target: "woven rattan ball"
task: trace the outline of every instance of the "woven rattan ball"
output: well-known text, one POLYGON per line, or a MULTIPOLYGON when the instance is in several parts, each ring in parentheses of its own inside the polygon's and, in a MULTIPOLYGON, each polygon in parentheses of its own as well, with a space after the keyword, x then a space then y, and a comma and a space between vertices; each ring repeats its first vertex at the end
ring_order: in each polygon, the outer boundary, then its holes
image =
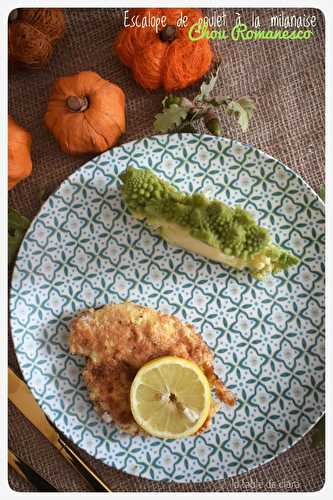
POLYGON ((9 17, 8 42, 10 61, 14 61, 30 67, 40 67, 46 64, 52 55, 56 43, 63 36, 65 28, 65 22, 63 10, 58 8, 23 8, 12 11, 9 17))

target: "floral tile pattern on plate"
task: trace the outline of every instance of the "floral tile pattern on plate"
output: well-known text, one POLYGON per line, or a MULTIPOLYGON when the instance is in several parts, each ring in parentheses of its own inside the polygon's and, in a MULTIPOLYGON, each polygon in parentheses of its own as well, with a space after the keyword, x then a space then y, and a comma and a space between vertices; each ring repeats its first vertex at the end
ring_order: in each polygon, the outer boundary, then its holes
POLYGON ((206 135, 175 134, 134 141, 106 152, 80 168, 49 198, 32 224, 21 246, 13 276, 10 302, 12 331, 18 358, 25 378, 42 408, 61 431, 89 453, 109 465, 130 473, 155 480, 190 481, 211 481, 243 473, 273 458, 291 446, 309 430, 324 412, 324 206, 313 191, 297 176, 277 161, 251 146, 206 135), (214 352, 216 370, 239 398, 235 409, 223 407, 216 416, 210 430, 202 435, 177 441, 126 435, 99 418, 92 407, 79 373, 85 361, 68 353, 68 330, 71 319, 83 309, 128 300, 178 315, 181 320, 193 323, 214 352), (184 190, 201 190, 230 204, 247 208, 262 225, 269 228, 275 241, 300 257, 301 265, 258 283, 245 272, 236 271, 167 244, 128 214, 121 199, 119 174, 130 165, 155 169, 156 173, 184 190))

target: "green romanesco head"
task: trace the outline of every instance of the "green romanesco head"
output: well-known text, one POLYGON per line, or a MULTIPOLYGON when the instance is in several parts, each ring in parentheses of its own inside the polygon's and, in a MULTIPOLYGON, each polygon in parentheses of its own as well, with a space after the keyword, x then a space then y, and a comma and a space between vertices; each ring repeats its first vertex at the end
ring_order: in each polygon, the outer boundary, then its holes
POLYGON ((233 255, 242 258, 247 259, 259 251, 267 245, 269 241, 269 236, 267 230, 258 226, 252 216, 247 212, 239 207, 232 208, 227 206, 218 200, 214 200, 209 206, 207 211, 209 216, 210 226, 211 229, 219 240, 221 250, 228 255, 233 255))
POLYGON ((270 237, 268 231, 264 228, 257 225, 257 224, 252 223, 248 226, 244 225, 246 232, 246 241, 244 247, 243 253, 248 258, 256 254, 264 249, 268 245, 270 241, 270 237))
POLYGON ((299 262, 299 258, 291 254, 277 246, 270 243, 264 250, 256 254, 249 262, 249 266, 251 273, 255 278, 263 280, 270 274, 279 272, 285 270, 299 262))
POLYGON ((299 258, 288 252, 275 245, 270 245, 266 250, 266 254, 270 259, 272 263, 272 272, 274 273, 279 272, 285 270, 290 267, 295 265, 299 263, 299 258))
POLYGON ((149 224, 162 228, 167 222, 184 228, 184 234, 189 233, 192 237, 220 250, 222 254, 228 256, 228 262, 232 261, 231 257, 235 257, 236 267, 248 267, 254 277, 262 279, 269 273, 282 271, 293 265, 297 264, 298 258, 271 243, 271 239, 267 229, 259 226, 252 215, 240 207, 231 207, 216 199, 211 201, 202 193, 187 194, 180 192, 167 182, 162 180, 152 170, 129 167, 119 176, 123 183, 122 190, 124 199, 132 213, 136 216, 146 218, 149 224))
POLYGON ((152 205, 147 207, 149 212, 147 215, 152 217, 157 216, 162 217, 165 221, 174 223, 178 224, 182 226, 189 226, 192 212, 192 208, 184 203, 182 203, 180 199, 172 194, 167 197, 168 198, 163 199, 163 203, 156 202, 152 205))
POLYGON ((125 200, 130 210, 134 212, 146 215, 146 207, 153 203, 163 204, 164 200, 168 199, 171 194, 177 195, 177 191, 170 185, 162 180, 150 170, 146 169, 137 169, 130 166, 120 176, 121 181, 123 182, 122 191, 125 200))

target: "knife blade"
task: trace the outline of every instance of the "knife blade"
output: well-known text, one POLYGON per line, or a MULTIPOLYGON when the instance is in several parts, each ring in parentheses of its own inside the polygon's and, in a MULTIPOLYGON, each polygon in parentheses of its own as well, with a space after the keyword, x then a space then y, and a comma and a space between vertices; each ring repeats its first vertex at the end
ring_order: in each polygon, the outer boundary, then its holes
POLYGON ((74 452, 49 421, 28 387, 9 367, 8 369, 8 398, 21 412, 46 438, 79 473, 89 484, 95 491, 102 492, 111 492, 110 488, 106 485, 102 479, 98 477, 96 473, 74 452))
POLYGON ((8 449, 8 464, 24 479, 31 483, 38 491, 43 492, 57 492, 58 490, 41 476, 29 465, 21 460, 12 450, 8 449))

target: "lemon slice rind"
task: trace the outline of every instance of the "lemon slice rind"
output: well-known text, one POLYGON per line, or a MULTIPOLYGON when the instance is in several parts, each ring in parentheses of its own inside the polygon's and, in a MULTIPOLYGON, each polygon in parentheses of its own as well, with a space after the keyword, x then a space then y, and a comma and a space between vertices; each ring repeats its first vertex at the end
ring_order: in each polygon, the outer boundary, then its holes
MULTIPOLYGON (((212 399, 208 380, 199 366, 192 361, 174 356, 165 356, 148 362, 140 368, 133 381, 130 392, 131 411, 136 422, 147 434, 166 439, 176 439, 193 435, 203 426, 210 412, 212 399), (198 391, 197 399, 203 403, 199 409, 186 404, 186 392, 180 383, 185 383, 183 378, 176 380, 174 376, 175 370, 184 377, 191 378, 193 390, 198 391), (138 395, 145 391, 144 386, 154 389, 156 393, 156 400, 149 402, 149 397, 141 400, 138 395), (177 412, 181 416, 182 424, 186 423, 186 429, 173 430, 168 427, 170 420, 177 422, 177 412), (149 381, 150 374, 156 378, 157 372, 164 390, 162 390, 155 385, 151 388, 149 381), (168 392, 173 392, 177 399, 177 390, 173 391, 175 386, 182 396, 182 401, 170 403, 168 392), (144 404, 146 414, 150 404, 152 412, 147 419, 142 416, 144 404), (157 418, 160 425, 156 425, 157 418), (164 372, 160 369, 164 367, 164 372)), ((192 401, 196 393, 191 392, 192 401)))

